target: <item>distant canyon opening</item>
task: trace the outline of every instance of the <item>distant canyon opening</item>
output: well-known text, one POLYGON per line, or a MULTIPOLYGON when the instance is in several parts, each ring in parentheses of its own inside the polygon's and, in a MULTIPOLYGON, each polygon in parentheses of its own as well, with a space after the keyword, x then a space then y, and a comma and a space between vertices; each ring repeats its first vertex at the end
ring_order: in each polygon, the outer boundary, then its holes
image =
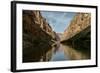
POLYGON ((43 11, 27 10, 23 10, 22 15, 22 26, 23 30, 22 35, 22 43, 23 47, 22 54, 23 58, 23 63, 34 62, 41 62, 58 61, 77 60, 83 60, 90 59, 91 57, 91 14, 89 13, 71 12, 66 12, 48 11, 43 11))

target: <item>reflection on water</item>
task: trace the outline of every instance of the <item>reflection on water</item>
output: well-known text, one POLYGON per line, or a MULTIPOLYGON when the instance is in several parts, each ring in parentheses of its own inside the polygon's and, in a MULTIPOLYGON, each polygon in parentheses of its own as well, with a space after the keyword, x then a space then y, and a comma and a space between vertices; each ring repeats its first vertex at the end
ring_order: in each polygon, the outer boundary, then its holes
POLYGON ((55 44, 57 45, 49 46, 44 46, 46 47, 43 46, 39 47, 39 46, 31 48, 30 47, 30 51, 28 47, 28 50, 24 51, 26 50, 23 50, 23 62, 38 62, 53 61, 57 61, 72 60, 77 60, 90 59, 90 49, 88 52, 86 48, 79 47, 75 47, 75 48, 70 45, 69 47, 69 45, 61 44, 55 44))
MULTIPOLYGON (((89 59, 90 57, 89 53, 90 55, 90 52, 88 52, 89 54, 86 54, 88 53, 81 50, 79 49, 84 49, 82 47, 78 49, 72 48, 72 47, 67 45, 63 45, 63 47, 65 55, 66 56, 70 58, 70 60, 76 60, 89 59)), ((85 48, 84 50, 86 50, 85 48)))
POLYGON ((70 58, 65 56, 68 56, 66 55, 65 55, 64 51, 63 46, 62 44, 57 44, 55 48, 54 46, 54 50, 56 50, 56 52, 54 52, 50 61, 61 61, 68 60, 70 58))

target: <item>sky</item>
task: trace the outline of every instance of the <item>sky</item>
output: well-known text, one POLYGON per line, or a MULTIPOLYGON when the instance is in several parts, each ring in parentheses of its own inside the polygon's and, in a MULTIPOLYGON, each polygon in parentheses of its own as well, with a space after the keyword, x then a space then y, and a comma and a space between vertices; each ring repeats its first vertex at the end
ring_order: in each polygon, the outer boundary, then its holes
POLYGON ((71 20, 72 20, 76 13, 72 12, 63 12, 49 11, 41 11, 42 16, 43 16, 52 28, 55 32, 60 33, 64 32, 64 31, 68 26, 69 25, 71 20))

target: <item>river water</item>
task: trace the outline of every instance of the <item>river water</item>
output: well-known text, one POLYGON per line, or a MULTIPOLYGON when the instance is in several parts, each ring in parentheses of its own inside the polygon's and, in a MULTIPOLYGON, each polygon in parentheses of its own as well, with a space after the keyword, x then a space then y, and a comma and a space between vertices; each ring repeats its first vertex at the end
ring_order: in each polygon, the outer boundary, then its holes
POLYGON ((91 55, 90 57, 90 49, 89 51, 85 48, 80 47, 76 48, 73 47, 68 45, 62 44, 59 43, 59 44, 54 45, 51 47, 42 48, 43 46, 35 48, 32 49, 35 49, 31 52, 33 53, 29 55, 29 58, 25 58, 27 59, 23 62, 40 62, 55 61, 60 61, 75 60, 81 60, 90 59, 91 55))
MULTIPOLYGON (((82 47, 78 49, 76 49, 71 46, 60 44, 58 48, 55 53, 53 53, 51 60, 52 61, 58 61, 71 60, 78 60, 89 59, 90 57, 90 52, 88 51, 89 52, 85 52, 87 51, 85 48, 84 51, 79 49, 83 49, 82 47), (85 51, 85 50, 86 50, 86 51, 85 51)), ((55 47, 55 49, 56 49, 56 48, 55 47)))
POLYGON ((51 61, 58 61, 71 60, 78 60, 89 59, 90 57, 90 52, 88 51, 89 52, 85 52, 87 51, 85 48, 83 52, 82 48, 83 49, 82 47, 78 49, 73 48, 72 46, 61 44, 59 44, 59 47, 55 47, 56 51, 57 52, 53 52, 52 57, 50 60, 51 61), (80 49, 81 49, 81 50, 80 51, 80 49))

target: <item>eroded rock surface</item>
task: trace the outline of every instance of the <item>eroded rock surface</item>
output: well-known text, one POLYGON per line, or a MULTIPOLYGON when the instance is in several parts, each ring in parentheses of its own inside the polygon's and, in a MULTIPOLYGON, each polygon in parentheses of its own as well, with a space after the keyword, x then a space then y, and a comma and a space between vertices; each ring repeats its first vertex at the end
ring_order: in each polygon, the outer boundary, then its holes
POLYGON ((91 33, 91 14, 89 13, 77 13, 71 22, 68 28, 65 29, 62 40, 60 41, 63 42, 67 42, 67 41, 72 43, 73 44, 82 45, 86 48, 90 48, 91 33))
MULTIPOLYGON (((32 60, 36 58, 33 58, 33 55, 36 55, 32 53, 36 50, 33 49, 40 49, 41 51, 41 53, 43 52, 42 51, 45 52, 46 52, 46 50, 44 51, 42 50, 45 49, 46 47, 50 47, 52 45, 56 38, 55 36, 55 32, 53 31, 51 27, 46 21, 46 19, 44 19, 41 15, 40 11, 35 11, 23 10, 23 37, 22 35, 23 39, 23 62, 27 62, 27 61, 29 62, 34 61, 32 60), (41 47, 42 45, 42 49, 41 47)), ((41 58, 42 54, 40 55, 40 56, 41 58)))

